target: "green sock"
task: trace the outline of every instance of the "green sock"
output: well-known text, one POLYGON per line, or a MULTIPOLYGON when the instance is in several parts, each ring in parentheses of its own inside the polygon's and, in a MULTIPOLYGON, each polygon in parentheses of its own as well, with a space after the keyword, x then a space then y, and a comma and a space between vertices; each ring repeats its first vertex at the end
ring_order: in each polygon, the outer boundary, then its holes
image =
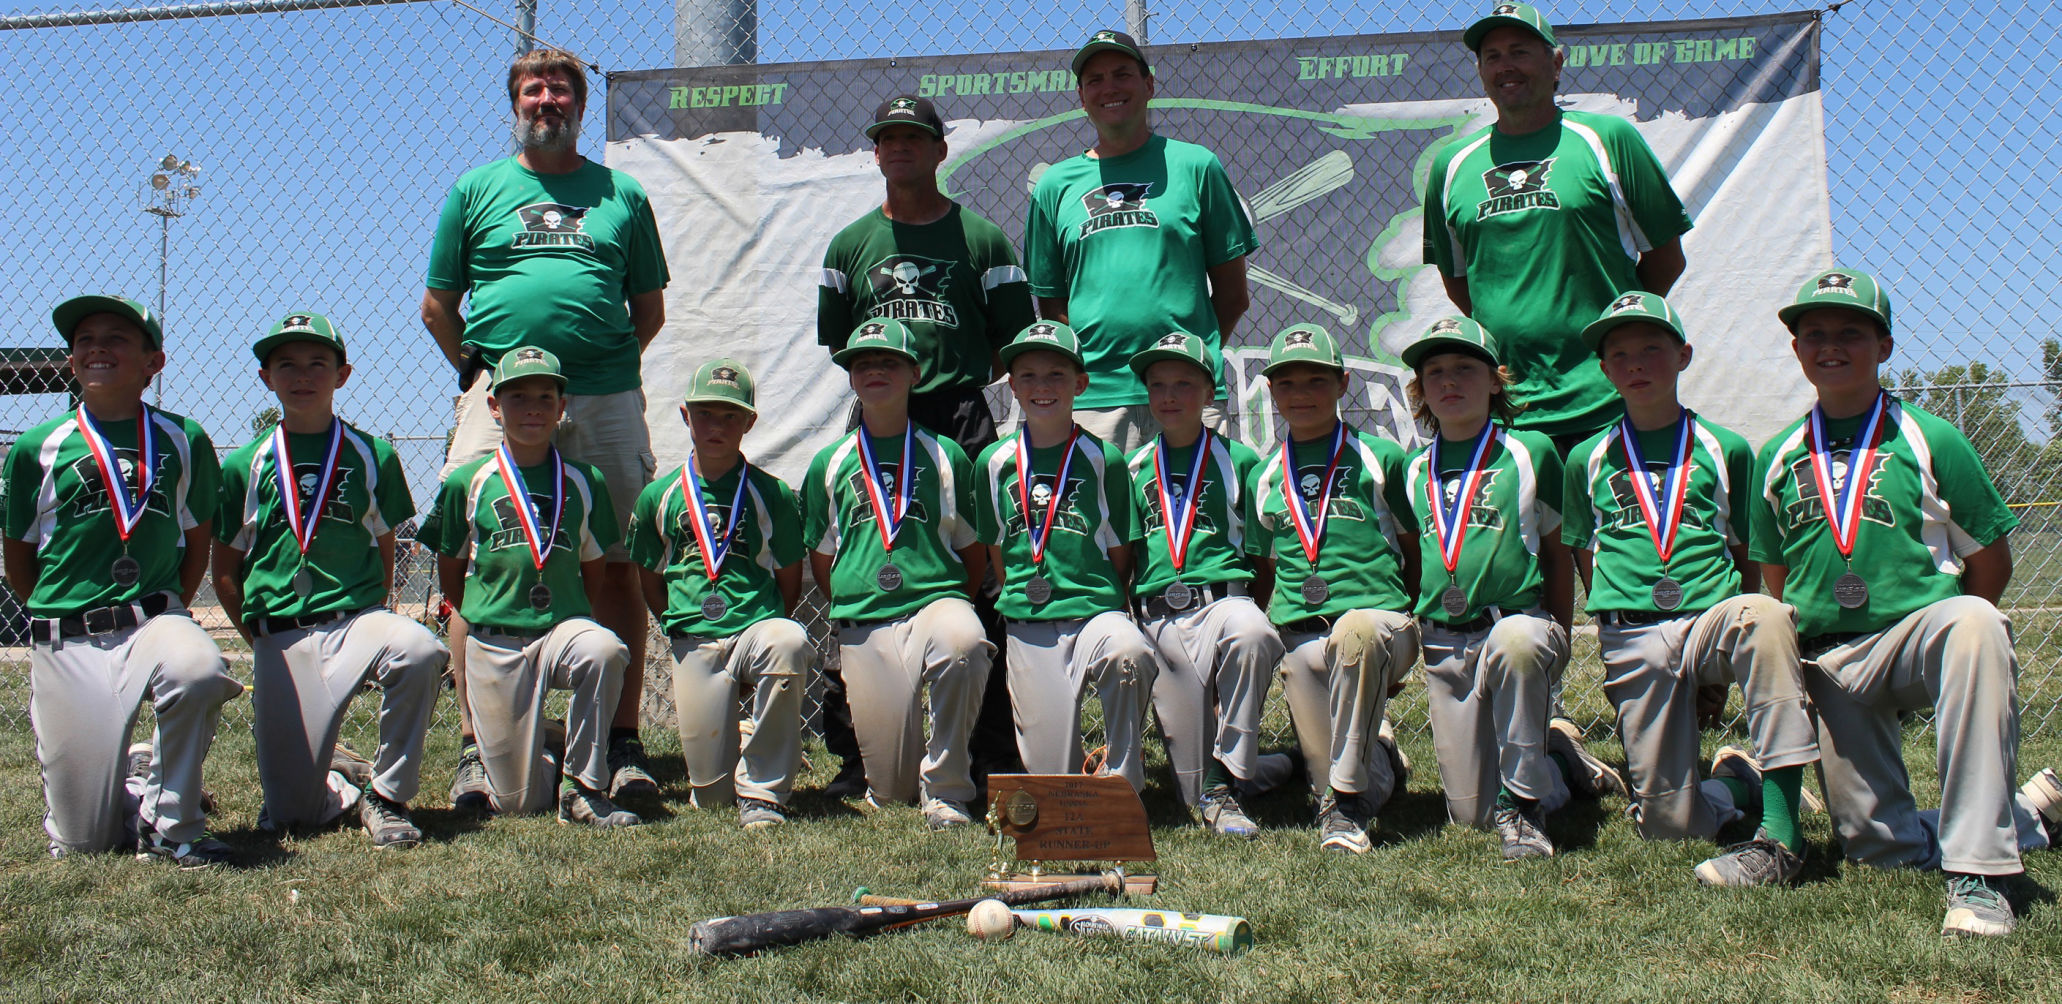
POLYGON ((1231 783, 1231 777, 1223 762, 1212 756, 1205 772, 1202 784, 1203 790, 1207 791, 1216 787, 1229 787, 1231 783))
POLYGON ((1555 765, 1566 784, 1573 790, 1576 786, 1576 777, 1572 768, 1563 754, 1559 752, 1551 751, 1546 754, 1555 765))
POLYGON ((1758 793, 1758 789, 1750 787, 1748 783, 1736 777, 1725 775, 1711 778, 1726 788, 1731 795, 1736 806, 1743 807, 1753 806, 1758 793))
POLYGON ((1769 769, 1763 772, 1762 792, 1763 806, 1763 827, 1770 838, 1779 842, 1794 853, 1802 853, 1802 840, 1799 823, 1799 811, 1803 765, 1769 769))

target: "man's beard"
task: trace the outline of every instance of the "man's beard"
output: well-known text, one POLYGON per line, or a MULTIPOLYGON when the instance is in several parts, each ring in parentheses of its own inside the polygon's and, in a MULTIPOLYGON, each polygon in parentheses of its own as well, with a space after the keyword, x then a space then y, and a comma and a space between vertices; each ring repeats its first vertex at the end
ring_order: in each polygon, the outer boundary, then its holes
POLYGON ((519 116, 513 126, 514 135, 519 144, 527 150, 545 153, 562 153, 573 149, 577 141, 579 121, 577 117, 569 117, 561 119, 555 123, 519 116))

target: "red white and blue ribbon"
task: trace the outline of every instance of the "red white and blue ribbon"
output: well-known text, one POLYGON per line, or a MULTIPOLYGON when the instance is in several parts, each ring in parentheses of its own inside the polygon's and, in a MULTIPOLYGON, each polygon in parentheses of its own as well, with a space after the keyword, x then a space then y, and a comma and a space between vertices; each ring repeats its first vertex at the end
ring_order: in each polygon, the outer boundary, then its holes
POLYGON ((1159 496, 1171 562, 1177 572, 1182 570, 1196 520, 1202 488, 1202 472, 1212 444, 1210 429, 1204 428, 1196 447, 1196 453, 1185 483, 1184 505, 1176 508, 1169 491, 1169 470, 1166 462, 1167 448, 1164 434, 1156 438, 1154 458, 1156 486, 1159 496))
POLYGON ((1836 547, 1843 558, 1850 558, 1857 541, 1862 505, 1867 485, 1884 432, 1883 421, 1888 408, 1889 397, 1879 392, 1854 442, 1844 483, 1835 479, 1832 470, 1832 451, 1825 432, 1825 416, 1821 408, 1814 405, 1809 418, 1809 448, 1812 470, 1826 519, 1832 530, 1836 547))
POLYGON ((536 568, 541 571, 557 534, 565 508, 566 494, 564 490, 564 462, 556 447, 550 449, 550 463, 553 483, 550 498, 552 517, 548 528, 540 527, 541 520, 508 445, 504 443, 497 452, 497 463, 501 477, 508 492, 536 568))
POLYGON ((914 479, 911 475, 914 423, 905 426, 901 460, 898 469, 898 482, 892 506, 881 486, 879 464, 863 426, 854 433, 862 466, 867 497, 874 512, 884 551, 892 551, 913 497, 914 479))
POLYGON ((333 417, 329 432, 329 440, 313 497, 305 510, 301 505, 295 468, 290 453, 287 434, 282 423, 275 426, 271 444, 275 470, 275 481, 289 528, 304 555, 310 546, 324 507, 335 485, 343 437, 341 422, 333 417))
MULTIPOLYGON (((1064 447, 1063 456, 1040 528, 1030 534, 1031 557, 1034 565, 1041 564, 1051 532, 1062 504, 1080 430, 1077 424, 1072 430, 1064 447)), ((1030 488, 1035 474, 1030 455, 1027 434, 1020 429, 1015 446, 1018 481, 1017 487, 1021 511, 1025 517, 1027 528, 1032 525, 1032 511, 1030 499, 1030 488)))
POLYGON ((1488 422, 1478 435, 1460 477, 1451 511, 1446 508, 1441 490, 1437 456, 1440 441, 1436 438, 1427 448, 1426 455, 1428 509, 1440 546, 1442 562, 1450 577, 1455 575, 1464 546, 1468 517, 1486 470, 1484 460, 1491 444, 1500 441, 1503 432, 1494 422, 1488 422))
POLYGON ((116 452, 83 405, 77 410, 77 423, 100 472, 106 491, 110 497, 120 539, 126 542, 147 509, 148 498, 156 477, 155 425, 149 406, 139 403, 137 440, 138 446, 136 493, 129 495, 127 479, 123 477, 116 452))
POLYGON ((1685 409, 1678 418, 1675 443, 1657 493, 1638 441, 1638 434, 1629 417, 1622 419, 1616 433, 1627 459, 1632 488, 1659 558, 1665 564, 1671 558, 1686 498, 1688 482, 1688 459, 1694 421, 1693 413, 1685 409))
POLYGON ((696 461, 691 444, 688 451, 688 461, 681 469, 680 478, 682 494, 690 514, 693 531, 698 544, 707 577, 712 583, 719 577, 721 567, 729 553, 732 541, 732 529, 740 518, 750 468, 748 462, 740 460, 737 485, 725 525, 719 530, 711 530, 708 509, 695 475, 696 461))
POLYGON ((1336 422, 1325 474, 1318 497, 1316 512, 1313 517, 1302 498, 1292 457, 1292 443, 1285 439, 1280 448, 1280 463, 1285 504, 1307 560, 1314 566, 1317 562, 1329 511, 1329 504, 1345 442, 1345 425, 1336 422))

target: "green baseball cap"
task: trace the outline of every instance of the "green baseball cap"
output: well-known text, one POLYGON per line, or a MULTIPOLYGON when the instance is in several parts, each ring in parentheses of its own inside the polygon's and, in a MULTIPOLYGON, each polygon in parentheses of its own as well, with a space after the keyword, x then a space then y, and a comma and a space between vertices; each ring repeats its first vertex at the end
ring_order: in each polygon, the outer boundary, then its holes
POLYGON ((1872 276, 1858 270, 1837 267, 1814 276, 1802 285, 1794 302, 1779 309, 1778 318, 1794 333, 1798 318, 1805 313, 1815 309, 1833 307, 1855 310, 1876 318, 1887 335, 1891 332, 1892 307, 1888 294, 1872 276))
POLYGON ((552 378, 563 392, 567 382, 563 375, 557 357, 548 351, 534 346, 522 346, 505 353, 496 364, 490 390, 496 391, 509 382, 530 377, 542 376, 552 378))
POLYGON ((1314 324, 1298 324, 1285 329, 1276 336, 1270 348, 1268 359, 1260 374, 1264 377, 1287 365, 1303 363, 1344 371, 1344 361, 1336 340, 1325 328, 1314 324))
POLYGON ((1448 317, 1437 322, 1414 342, 1404 348, 1399 354, 1405 364, 1415 369, 1424 357, 1443 351, 1462 351, 1481 357, 1493 366, 1501 365, 1496 339, 1476 321, 1462 317, 1448 317))
POLYGON ((851 334, 845 347, 832 354, 833 363, 849 369, 850 361, 861 353, 872 351, 885 351, 902 357, 913 363, 921 362, 914 349, 914 336, 901 321, 891 318, 873 318, 859 325, 851 334))
POLYGON ((162 327, 156 315, 144 304, 139 301, 112 295, 86 295, 72 298, 61 303, 53 310, 52 317, 54 324, 68 345, 72 342, 74 329, 87 316, 97 313, 113 313, 137 325, 144 332, 148 348, 161 349, 163 345, 162 327))
POLYGON ((1606 335, 1613 329, 1626 323, 1643 322, 1656 325, 1668 331, 1680 341, 1687 343, 1687 337, 1681 317, 1660 295, 1642 291, 1630 291, 1621 295, 1606 306, 1600 316, 1585 327, 1580 336, 1585 346, 1592 352, 1599 352, 1606 335))
POLYGON ((266 362, 273 350, 287 343, 305 341, 329 346, 336 352, 340 363, 347 359, 344 342, 331 323, 324 315, 296 311, 287 315, 274 325, 268 334, 256 342, 252 350, 261 363, 266 362))
POLYGON ((1137 60, 1145 71, 1150 74, 1150 66, 1134 38, 1127 33, 1106 29, 1098 31, 1076 51, 1071 62, 1072 71, 1078 79, 1086 62, 1097 53, 1105 51, 1119 51, 1137 60))
POLYGON ((741 362, 730 358, 720 358, 703 363, 692 376, 689 387, 683 399, 683 404, 704 403, 721 403, 734 405, 756 415, 755 385, 751 374, 741 362))
MULTIPOLYGON (((1202 369, 1206 375, 1210 375, 1210 361, 1204 344, 1198 336, 1183 331, 1173 331, 1161 336, 1154 345, 1132 356, 1129 363, 1131 369, 1143 381, 1149 368, 1156 362, 1164 360, 1177 360, 1191 364, 1202 369)), ((1216 381, 1212 375, 1213 388, 1216 381)))
POLYGON ((1078 367, 1086 369, 1085 359, 1081 351, 1078 335, 1067 324, 1050 321, 1038 321, 1024 328, 1013 340, 998 351, 1002 365, 1007 368, 1015 358, 1026 352, 1037 350, 1053 352, 1069 358, 1078 367))
POLYGON ((1475 22, 1464 32, 1463 41, 1470 50, 1478 53, 1484 37, 1495 28, 1508 25, 1522 28, 1537 35, 1550 47, 1558 46, 1552 26, 1541 12, 1531 5, 1522 3, 1498 3, 1488 15, 1475 22))

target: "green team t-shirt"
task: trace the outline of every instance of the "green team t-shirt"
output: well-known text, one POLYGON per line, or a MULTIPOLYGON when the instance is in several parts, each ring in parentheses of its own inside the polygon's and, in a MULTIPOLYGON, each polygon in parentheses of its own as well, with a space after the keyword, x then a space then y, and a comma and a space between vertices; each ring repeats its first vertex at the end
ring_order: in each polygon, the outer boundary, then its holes
MULTIPOLYGON (((1565 470, 1563 541, 1571 548, 1593 552, 1594 560, 1586 610, 1657 613, 1651 590, 1665 572, 1630 479, 1628 458, 1615 425, 1573 449, 1565 470)), ((1685 496, 1666 575, 1682 587, 1681 612, 1702 611, 1740 592, 1741 579, 1729 548, 1746 543, 1746 515, 1752 495, 1753 452, 1742 437, 1703 418, 1693 418, 1685 496)), ((1676 445, 1675 427, 1637 434, 1651 496, 1663 507, 1662 482, 1676 445)))
MULTIPOLYGON (((146 409, 155 432, 157 467, 144 511, 124 546, 117 527, 114 506, 73 410, 26 431, 5 456, 5 537, 35 545, 38 579, 26 605, 33 617, 63 617, 161 592, 177 592, 186 531, 211 520, 220 479, 218 460, 207 436, 196 423, 170 412, 146 409), (125 552, 141 565, 140 579, 127 587, 115 585, 110 568, 125 552)), ((132 420, 97 424, 113 451, 131 493, 136 483, 139 423, 132 420)))
POLYGON ((1024 433, 1020 430, 985 449, 976 463, 976 503, 980 541, 1000 547, 1002 569, 997 570, 1002 586, 997 608, 1005 618, 1028 621, 1085 619, 1106 611, 1124 609, 1124 592, 1107 552, 1140 536, 1133 507, 1133 489, 1124 460, 1117 450, 1085 430, 1078 432, 1064 486, 1058 479, 1067 444, 1030 449, 1031 477, 1029 521, 1018 498, 1019 471, 1015 446, 1024 433), (1034 566, 1031 554, 1032 534, 1042 531, 1051 507, 1058 506, 1041 562, 1034 566), (1052 585, 1050 600, 1034 605, 1026 595, 1026 583, 1040 574, 1052 585))
POLYGON ((1253 519, 1248 481, 1260 461, 1254 450, 1243 443, 1206 431, 1210 447, 1198 476, 1200 487, 1190 487, 1189 474, 1196 460, 1199 443, 1169 450, 1165 462, 1169 475, 1169 499, 1178 512, 1195 495, 1195 514, 1182 568, 1177 572, 1172 561, 1169 525, 1174 516, 1163 505, 1156 466, 1157 438, 1136 450, 1126 461, 1133 490, 1132 509, 1137 513, 1136 592, 1143 597, 1157 595, 1178 579, 1191 585, 1251 580, 1254 574, 1245 551, 1253 519))
MULTIPOLYGON (((303 555, 288 522, 278 486, 270 432, 232 451, 225 459, 213 528, 217 539, 244 554, 241 571, 246 621, 266 616, 295 617, 338 611, 355 611, 387 602, 389 590, 377 540, 417 512, 396 454, 391 445, 344 422, 333 489, 319 513, 305 562, 314 589, 305 599, 294 591, 292 581, 303 565, 303 555)), ((302 512, 312 506, 330 439, 327 432, 287 435, 295 487, 302 512)))
MULTIPOLYGON (((1462 623, 1479 617, 1490 605, 1509 611, 1523 611, 1539 604, 1544 582, 1538 558, 1543 539, 1560 529, 1563 482, 1562 462, 1545 433, 1506 429, 1486 453, 1485 471, 1466 523, 1466 533, 1453 580, 1448 578, 1427 497, 1427 456, 1423 449, 1412 454, 1405 472, 1411 507, 1420 529, 1421 570, 1417 616, 1442 623, 1462 623), (1443 608, 1442 595, 1451 582, 1457 582, 1469 596, 1469 606, 1463 614, 1451 617, 1443 608)), ((1449 512, 1474 440, 1454 442, 1436 438, 1441 501, 1449 512)))
POLYGON ((1632 125, 1619 117, 1564 109, 1556 124, 1524 135, 1505 135, 1492 126, 1447 144, 1434 158, 1424 200, 1424 260, 1448 276, 1467 279, 1475 319, 1497 337, 1516 380, 1511 396, 1527 405, 1518 426, 1556 435, 1597 431, 1619 411, 1619 399, 1578 335, 1618 294, 1641 287, 1635 269, 1640 255, 1687 232, 1692 225, 1655 155, 1632 125))
POLYGON ((1416 526, 1403 481, 1404 451, 1397 443, 1348 427, 1330 498, 1316 566, 1306 556, 1285 493, 1296 490, 1308 515, 1314 519, 1330 459, 1331 437, 1293 443, 1286 473, 1281 449, 1272 452, 1255 467, 1247 489, 1253 501, 1256 531, 1245 542, 1250 553, 1275 560, 1276 585, 1267 610, 1273 624, 1287 624, 1314 616, 1337 617, 1353 609, 1408 610, 1401 546, 1415 538, 1416 526), (1328 595, 1318 604, 1307 603, 1300 589, 1312 573, 1324 577, 1328 595))
POLYGON ((890 221, 878 207, 834 236, 824 258, 817 315, 819 343, 835 351, 844 347, 854 329, 869 318, 888 317, 903 321, 911 332, 922 372, 914 390, 919 393, 951 388, 978 389, 989 384, 991 354, 1034 320, 1027 280, 1013 248, 997 225, 956 203, 942 219, 917 225, 890 221))
MULTIPOLYGON (((866 476, 854 433, 843 435, 814 456, 803 488, 804 540, 813 551, 832 556, 830 619, 876 622, 905 616, 944 596, 966 597, 967 571, 957 552, 976 543, 971 467, 959 445, 917 426, 911 441, 911 498, 894 543, 892 562, 900 574, 894 589, 883 589, 879 575, 890 557, 865 486, 866 476)), ((902 435, 870 439, 886 498, 891 506, 904 473, 902 435)))
POLYGON ((1208 348, 1213 378, 1221 389, 1221 333, 1209 298, 1206 269, 1249 254, 1259 246, 1251 223, 1217 157, 1204 147, 1153 135, 1139 150, 1107 160, 1081 154, 1051 166, 1036 183, 1028 214, 1025 255, 1033 295, 1065 299, 1068 323, 1078 333, 1092 383, 1074 402, 1079 408, 1107 408, 1146 402, 1145 388, 1128 371, 1129 358, 1170 330, 1196 334, 1208 348))
POLYGON ((797 502, 791 489, 771 473, 752 465, 742 498, 738 493, 742 461, 712 483, 697 475, 691 476, 704 504, 711 536, 729 527, 729 551, 714 582, 709 579, 681 478, 683 466, 646 486, 637 499, 628 531, 627 548, 633 561, 659 574, 666 583, 667 603, 662 625, 667 634, 728 638, 765 619, 787 616, 773 572, 802 560, 805 551, 797 502), (703 603, 712 595, 722 597, 725 612, 714 620, 704 616, 703 603))
MULTIPOLYGON (((1839 607, 1832 592, 1835 580, 1849 569, 1837 549, 1813 473, 1808 444, 1808 417, 1790 426, 1762 447, 1755 468, 1750 547, 1756 561, 1787 567, 1783 599, 1798 609, 1800 635, 1877 631, 1938 600, 1960 595, 1964 557, 1996 542, 2017 525, 1968 440, 1949 423, 1893 396, 1884 418, 1884 435, 1868 477, 1851 569, 1866 581, 1868 603, 1853 611, 1839 607)), ((1865 416, 1828 422, 1833 473, 1844 484, 1852 449, 1865 416)))
MULTIPOLYGON (((499 472, 494 453, 458 468, 442 484, 435 504, 424 519, 417 538, 442 556, 467 558, 470 562, 461 613, 469 623, 524 634, 544 632, 566 619, 593 615, 582 584, 581 563, 601 559, 617 533, 610 498, 600 473, 589 465, 568 459, 564 463, 564 511, 541 571, 536 567, 514 502, 499 472), (550 602, 544 611, 531 606, 531 589, 540 582, 550 589, 550 602)), ((545 532, 553 516, 549 494, 552 468, 548 463, 518 469, 536 511, 540 532, 545 532)))
POLYGON ((479 167, 462 176, 449 194, 439 218, 426 278, 429 289, 471 292, 465 313, 465 341, 480 346, 489 364, 518 345, 534 345, 555 353, 564 367, 568 393, 596 396, 640 387, 639 352, 628 310, 629 297, 664 288, 670 279, 651 206, 640 184, 628 175, 590 161, 567 174, 538 174, 511 157, 479 167))

